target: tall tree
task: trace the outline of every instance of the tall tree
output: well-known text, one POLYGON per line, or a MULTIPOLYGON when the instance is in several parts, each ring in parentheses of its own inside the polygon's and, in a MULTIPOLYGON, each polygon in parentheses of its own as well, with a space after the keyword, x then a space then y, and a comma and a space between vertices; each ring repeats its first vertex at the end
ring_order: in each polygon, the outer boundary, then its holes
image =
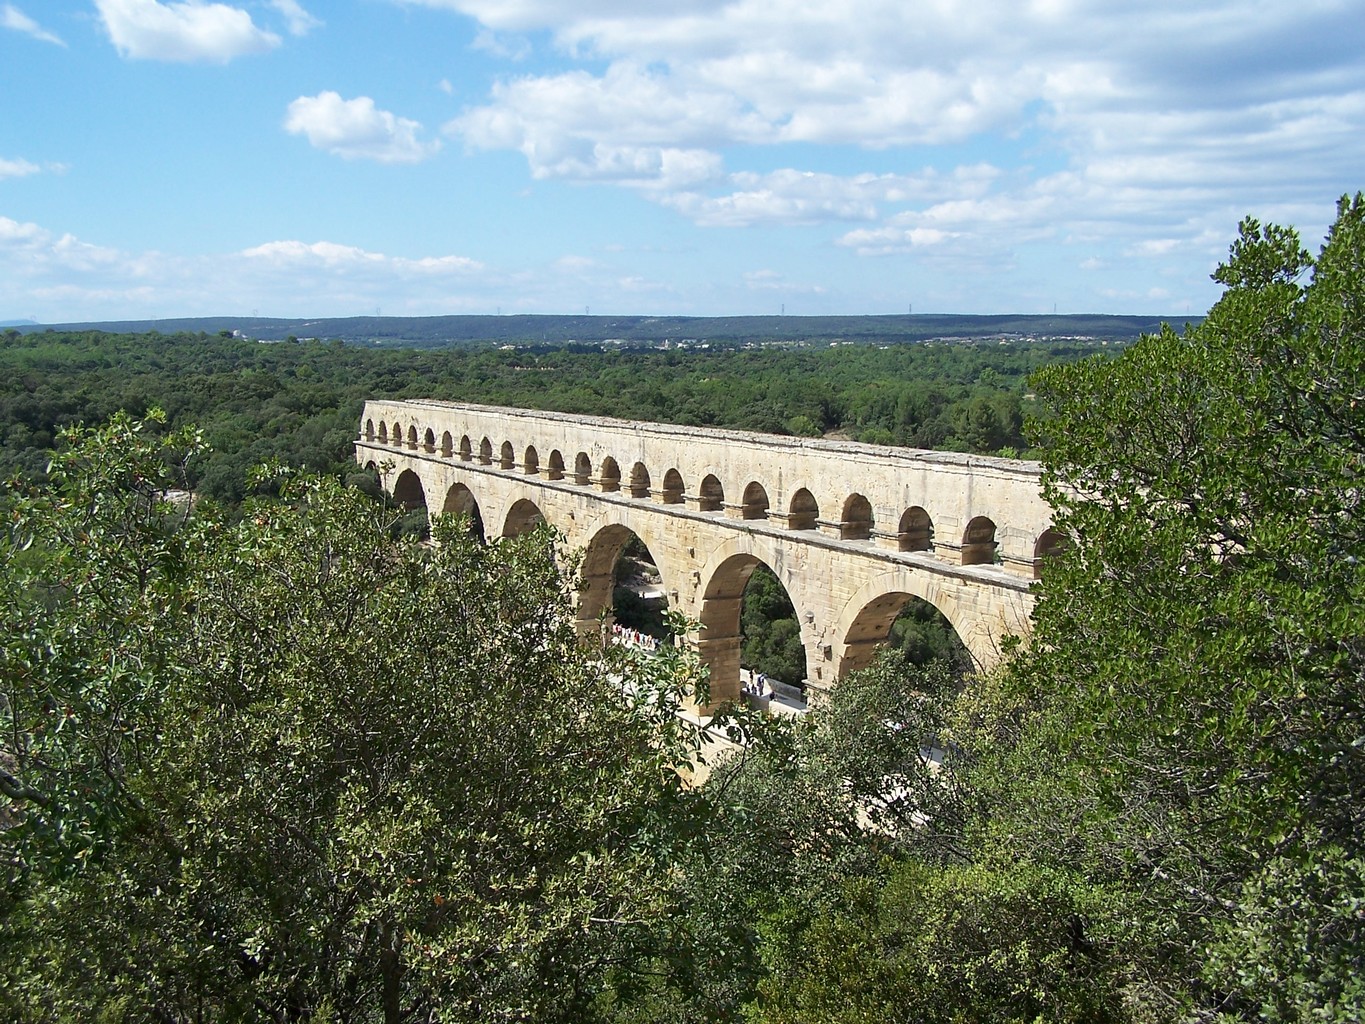
POLYGON ((22 498, 0 549, 5 592, 0 707, 5 883, 0 928, 0 1004, 27 1020, 83 1019, 94 1005, 123 1020, 578 1020, 607 968, 624 963, 675 898, 675 873, 705 814, 706 796, 684 787, 675 768, 691 754, 690 736, 673 713, 698 668, 678 650, 648 662, 611 665, 581 650, 567 606, 572 584, 555 562, 553 536, 544 531, 484 548, 452 524, 437 524, 438 546, 390 541, 386 510, 367 496, 321 478, 286 480, 282 500, 252 502, 235 525, 166 501, 197 441, 192 432, 159 439, 121 416, 103 429, 70 431, 52 470, 53 487, 22 498))

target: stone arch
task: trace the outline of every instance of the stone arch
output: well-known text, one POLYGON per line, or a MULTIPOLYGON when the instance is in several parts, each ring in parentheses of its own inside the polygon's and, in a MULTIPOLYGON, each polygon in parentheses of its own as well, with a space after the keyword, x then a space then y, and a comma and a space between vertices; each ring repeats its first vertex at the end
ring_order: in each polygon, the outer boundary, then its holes
POLYGON ((472 461, 473 456, 472 449, 472 444, 468 435, 463 435, 459 445, 459 457, 461 461, 472 461))
POLYGON ((670 469, 664 474, 662 491, 660 495, 661 503, 666 504, 681 504, 684 500, 685 486, 681 474, 675 469, 670 469))
POLYGON ((961 565, 993 564, 996 560, 997 551, 996 532, 996 524, 987 516, 976 516, 968 523, 963 535, 961 551, 961 565))
POLYGON ((620 490, 621 474, 619 467, 615 459, 610 456, 606 456, 601 463, 599 474, 599 487, 602 492, 615 492, 620 490))
POLYGON ((387 424, 381 420, 378 428, 377 439, 379 443, 388 443, 389 436, 389 432, 387 424))
POLYGON ((483 521, 478 502, 471 491, 465 484, 456 482, 448 489, 442 508, 443 515, 467 518, 469 532, 481 542, 485 541, 485 533, 483 521))
POLYGON ((903 513, 898 526, 897 545, 899 551, 930 551, 933 546, 933 528, 932 521, 926 510, 919 506, 913 506, 903 513))
POLYGON ((817 528, 819 513, 818 503, 811 492, 804 487, 799 489, 793 494, 789 507, 787 527, 791 530, 813 530, 817 528))
POLYGON ((853 493, 844 501, 840 525, 840 540, 866 540, 870 538, 873 526, 873 518, 871 504, 863 494, 853 493))
POLYGON ((1060 554, 1070 546, 1070 540, 1065 534, 1053 527, 1049 527, 1040 535, 1034 547, 1033 575, 1035 579, 1041 578, 1047 560, 1060 554))
POLYGON ((392 426, 390 437, 391 444, 402 447, 404 437, 401 424, 396 420, 392 426))
POLYGON ((631 497, 644 499, 650 496, 651 479, 646 466, 641 462, 636 462, 632 468, 629 483, 629 492, 631 497))
POLYGON ((673 573, 665 561, 667 551, 665 539, 632 520, 603 523, 591 536, 584 548, 576 615, 580 635, 597 635, 600 619, 611 610, 615 568, 620 554, 632 536, 638 537, 649 551, 659 571, 664 591, 670 596, 670 604, 677 596, 677 590, 673 583, 673 573))
POLYGON ((442 433, 441 444, 441 451, 440 453, 443 458, 451 458, 453 454, 453 438, 449 430, 442 433))
POLYGON ((409 425, 407 433, 407 447, 411 450, 417 450, 419 445, 419 441, 417 429, 415 425, 409 425))
POLYGON ((423 449, 428 453, 434 453, 436 449, 436 440, 433 428, 427 428, 424 435, 423 442, 423 449))
POLYGON ((478 458, 479 463, 485 465, 492 465, 493 451, 492 444, 489 438, 485 435, 480 442, 478 458))
POLYGON ((375 440, 375 429, 373 420, 367 418, 365 422, 364 431, 364 435, 366 440, 371 442, 375 440))
POLYGON ((714 554, 708 563, 698 614, 702 629, 695 645, 701 660, 709 669, 712 707, 739 697, 742 638, 740 630, 740 619, 745 589, 758 565, 764 565, 774 572, 795 609, 803 647, 809 651, 807 626, 812 617, 803 615, 803 603, 777 570, 778 559, 763 556, 771 553, 752 544, 733 542, 714 554))
POLYGON ((831 632, 839 646, 835 678, 842 678, 850 671, 870 663, 888 635, 891 625, 910 597, 918 598, 933 606, 947 621, 979 667, 988 667, 999 658, 998 638, 987 634, 973 612, 944 588, 939 577, 906 567, 866 584, 845 603, 831 632))
POLYGON ((841 633, 842 653, 837 669, 839 679, 872 663, 878 651, 888 640, 895 621, 911 601, 921 601, 935 609, 957 636, 958 641, 966 648, 966 643, 961 632, 938 606, 924 598, 906 591, 888 591, 878 595, 858 610, 849 626, 841 633))
POLYGON ((591 482, 592 472, 592 462, 586 452, 579 452, 575 458, 574 477, 574 484, 585 486, 591 482))
POLYGON ((719 511, 723 508, 724 498, 724 491, 720 480, 713 474, 708 474, 701 482, 698 493, 698 510, 704 512, 714 512, 719 511))
POLYGON ((547 521, 541 509, 530 499, 523 498, 516 501, 510 508, 506 517, 501 536, 505 538, 512 538, 529 532, 547 521))
POLYGON ((499 468, 506 470, 510 470, 515 468, 515 454, 514 449, 510 441, 504 441, 501 446, 499 456, 499 468))
POLYGON ((524 452, 523 461, 523 472, 527 475, 537 475, 539 472, 539 456, 536 448, 532 445, 528 445, 524 452))
POLYGON ((426 504, 425 492, 421 481, 417 474, 411 469, 404 469, 397 477, 393 486, 392 495, 394 502, 406 511, 413 511, 420 507, 425 508, 426 504))
POLYGON ((548 462, 548 470, 547 475, 549 480, 562 480, 564 477, 565 467, 562 454, 557 448, 551 451, 548 462))
POLYGON ((745 489, 742 500, 741 518, 745 520, 765 520, 769 507, 769 499, 765 488, 758 481, 748 483, 745 489))

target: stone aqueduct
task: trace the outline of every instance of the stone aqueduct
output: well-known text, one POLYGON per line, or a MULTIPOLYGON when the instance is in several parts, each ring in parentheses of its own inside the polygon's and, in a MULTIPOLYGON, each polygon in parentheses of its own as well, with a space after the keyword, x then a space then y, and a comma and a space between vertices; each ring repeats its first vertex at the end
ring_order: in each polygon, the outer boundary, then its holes
POLYGON ((1032 607, 1031 584, 1045 556, 1059 545, 1034 465, 1013 460, 433 401, 375 401, 366 403, 356 447, 356 462, 378 468, 385 488, 407 506, 425 505, 431 514, 462 513, 480 520, 488 536, 514 536, 546 520, 585 553, 577 612, 581 631, 596 635, 602 615, 610 616, 616 559, 633 532, 645 543, 658 566, 670 606, 703 623, 691 640, 710 669, 714 702, 739 693, 740 604, 747 580, 760 562, 773 569, 795 606, 806 656, 808 686, 818 692, 869 661, 910 597, 926 599, 943 613, 984 667, 998 659, 1002 637, 1025 631, 1032 607))

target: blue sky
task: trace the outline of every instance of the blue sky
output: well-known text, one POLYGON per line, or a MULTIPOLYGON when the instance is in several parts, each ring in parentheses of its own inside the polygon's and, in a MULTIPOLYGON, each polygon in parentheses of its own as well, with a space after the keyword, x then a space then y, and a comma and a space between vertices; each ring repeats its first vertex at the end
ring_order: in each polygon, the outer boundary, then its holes
POLYGON ((742 314, 1077 312, 1200 314, 1218 295, 1209 277, 1244 215, 1297 226, 1315 249, 1342 193, 1365 189, 1365 3, 1360 0, 1145 0, 393 0, 18 0, 0 3, 0 318, 50 322, 206 315, 323 316, 465 313, 742 314))

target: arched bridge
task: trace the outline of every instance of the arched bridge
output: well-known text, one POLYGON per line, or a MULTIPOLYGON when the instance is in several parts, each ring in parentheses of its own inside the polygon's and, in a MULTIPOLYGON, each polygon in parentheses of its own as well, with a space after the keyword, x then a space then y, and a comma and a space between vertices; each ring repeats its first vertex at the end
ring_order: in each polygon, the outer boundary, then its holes
POLYGON ((611 613, 614 565, 632 533, 645 542, 657 565, 670 606, 703 623, 693 641, 711 673, 713 701, 734 697, 739 690, 740 608, 745 585, 759 562, 772 569, 787 589, 799 620, 810 688, 826 689, 849 671, 866 665, 911 596, 931 602, 948 619, 980 665, 997 661, 1003 637, 1025 631, 1033 602, 1030 586, 1044 557, 1059 544, 1034 464, 1014 460, 424 400, 368 402, 362 415, 355 460, 381 470, 386 489, 408 506, 425 505, 431 514, 464 513, 479 521, 489 537, 514 536, 546 520, 586 553, 577 615, 583 632, 597 632, 601 615, 611 613))

